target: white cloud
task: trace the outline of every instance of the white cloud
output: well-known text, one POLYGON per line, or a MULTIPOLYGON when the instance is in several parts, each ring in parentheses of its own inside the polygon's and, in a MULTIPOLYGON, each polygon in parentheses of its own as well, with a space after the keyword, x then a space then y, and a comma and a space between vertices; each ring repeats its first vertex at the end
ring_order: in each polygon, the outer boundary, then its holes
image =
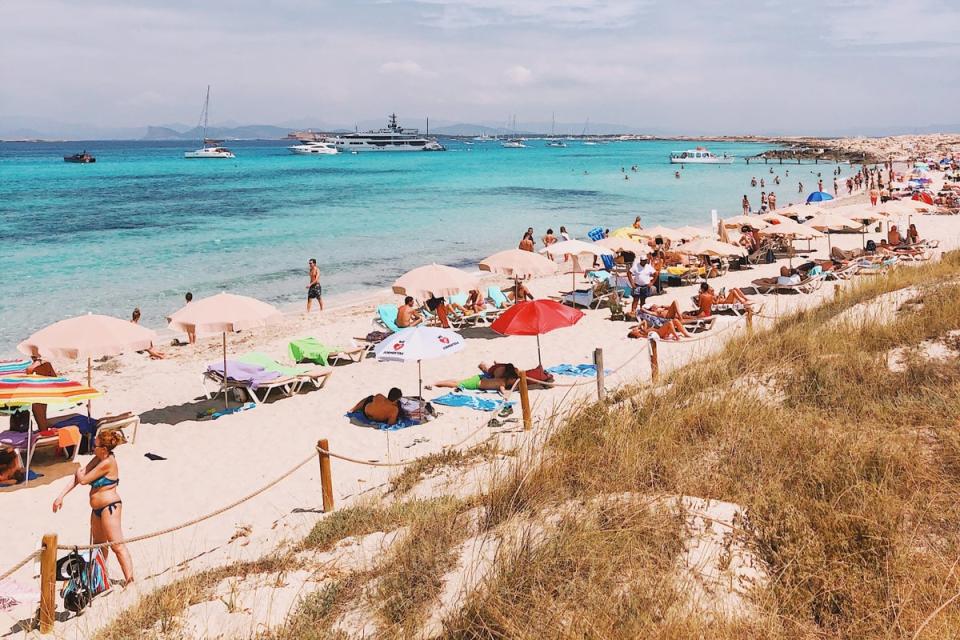
POLYGON ((531 70, 521 65, 514 65, 505 70, 504 74, 508 82, 514 85, 522 86, 530 83, 533 77, 533 74, 531 70))
POLYGON ((404 75, 414 77, 433 77, 437 75, 436 73, 425 69, 417 62, 410 60, 405 60, 401 61, 392 61, 382 64, 379 69, 380 73, 391 75, 404 75))
POLYGON ((416 0, 420 4, 435 8, 426 18, 427 24, 447 28, 468 28, 493 25, 509 26, 523 24, 530 25, 593 28, 621 28, 633 24, 640 13, 651 4, 650 0, 416 0))

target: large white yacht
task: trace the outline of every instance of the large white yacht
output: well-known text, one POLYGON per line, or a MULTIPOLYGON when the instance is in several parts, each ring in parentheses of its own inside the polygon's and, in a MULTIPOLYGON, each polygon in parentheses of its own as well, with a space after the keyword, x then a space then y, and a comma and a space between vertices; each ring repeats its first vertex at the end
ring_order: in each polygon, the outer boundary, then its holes
POLYGON ((513 138, 501 142, 501 147, 506 148, 526 148, 526 145, 524 143, 524 139, 520 138, 513 138))
POLYGON ((338 136, 332 140, 338 150, 344 152, 383 151, 442 151, 446 149, 434 139, 421 135, 417 129, 406 129, 398 125, 395 113, 390 115, 387 128, 374 131, 351 133, 338 136))
POLYGON ((334 155, 338 153, 337 145, 332 142, 324 140, 306 140, 297 145, 293 145, 287 148, 293 153, 304 155, 334 155))
POLYGON ((211 139, 207 137, 209 107, 210 93, 210 87, 208 84, 206 97, 201 117, 203 124, 203 129, 202 148, 184 153, 184 158, 189 159, 230 159, 235 158, 234 153, 219 144, 223 141, 211 139))
POLYGON ((694 149, 681 152, 671 152, 670 159, 671 164, 732 164, 736 157, 725 154, 722 156, 716 156, 701 145, 694 149))

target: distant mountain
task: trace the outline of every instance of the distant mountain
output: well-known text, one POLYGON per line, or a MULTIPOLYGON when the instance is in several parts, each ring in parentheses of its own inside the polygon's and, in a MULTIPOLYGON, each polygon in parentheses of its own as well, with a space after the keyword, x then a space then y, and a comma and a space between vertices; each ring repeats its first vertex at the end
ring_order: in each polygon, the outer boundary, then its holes
MULTIPOLYGON (((291 131, 287 128, 270 125, 245 125, 233 127, 208 127, 207 136, 211 138, 226 139, 262 139, 267 140, 284 138, 291 131)), ((203 137, 203 131, 201 127, 194 127, 185 131, 181 131, 168 127, 162 127, 150 126, 142 139, 147 140, 186 140, 191 139, 198 140, 203 137)))

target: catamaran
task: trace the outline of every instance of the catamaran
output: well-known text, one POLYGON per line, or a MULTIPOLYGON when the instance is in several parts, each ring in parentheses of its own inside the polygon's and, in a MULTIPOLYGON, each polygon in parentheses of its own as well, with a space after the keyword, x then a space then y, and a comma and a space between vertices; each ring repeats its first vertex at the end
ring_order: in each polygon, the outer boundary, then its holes
POLYGON ((202 144, 202 148, 194 151, 185 152, 183 156, 187 159, 201 159, 205 158, 226 159, 231 159, 236 157, 227 147, 220 146, 221 140, 215 140, 207 137, 209 105, 210 93, 210 84, 207 89, 205 102, 201 116, 203 131, 202 144))

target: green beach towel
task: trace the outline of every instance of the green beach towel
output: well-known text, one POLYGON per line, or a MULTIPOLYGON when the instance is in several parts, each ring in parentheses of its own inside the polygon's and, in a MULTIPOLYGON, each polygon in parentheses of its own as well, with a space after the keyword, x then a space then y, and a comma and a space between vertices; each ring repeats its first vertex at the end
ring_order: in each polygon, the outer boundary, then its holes
POLYGON ((268 371, 275 372, 285 376, 292 377, 300 375, 310 370, 313 367, 307 366, 286 366, 281 364, 266 354, 259 352, 251 352, 235 358, 236 361, 243 363, 262 367, 268 371))
POLYGON ((293 340, 288 344, 288 351, 291 359, 296 362, 301 362, 308 361, 320 364, 327 367, 329 354, 343 350, 338 347, 328 347, 315 338, 310 337, 293 340))

